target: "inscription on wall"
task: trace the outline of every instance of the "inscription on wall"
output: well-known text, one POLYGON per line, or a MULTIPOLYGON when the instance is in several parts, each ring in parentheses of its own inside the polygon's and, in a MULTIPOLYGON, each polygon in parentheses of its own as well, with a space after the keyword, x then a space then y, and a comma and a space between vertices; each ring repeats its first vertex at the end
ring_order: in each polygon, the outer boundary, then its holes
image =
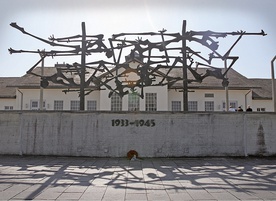
POLYGON ((139 120, 130 121, 127 119, 114 119, 111 122, 113 127, 114 126, 118 126, 125 127, 130 126, 142 127, 144 126, 149 127, 153 127, 157 124, 155 124, 155 120, 154 119, 144 120, 143 119, 139 120))

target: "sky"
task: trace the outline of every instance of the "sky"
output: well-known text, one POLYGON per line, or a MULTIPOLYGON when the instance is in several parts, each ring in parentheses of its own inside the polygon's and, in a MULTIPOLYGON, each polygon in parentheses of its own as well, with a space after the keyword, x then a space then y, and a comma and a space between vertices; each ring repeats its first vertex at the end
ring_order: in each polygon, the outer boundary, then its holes
MULTIPOLYGON (((21 53, 17 54, 9 54, 8 50, 10 47, 14 49, 35 50, 50 50, 55 48, 44 44, 44 43, 24 34, 10 26, 10 23, 15 22, 29 32, 45 39, 52 35, 56 37, 63 37, 81 34, 81 23, 85 21, 86 29, 86 33, 90 35, 103 34, 106 40, 114 34, 125 32, 129 33, 140 32, 157 32, 165 28, 168 33, 181 33, 183 20, 187 22, 186 31, 205 31, 230 32, 244 30, 242 31, 257 33, 263 30, 268 36, 244 36, 232 50, 231 55, 235 56, 239 56, 239 58, 232 68, 249 78, 271 78, 271 61, 276 54, 276 0, 138 0, 49 0, 45 1, 33 0, 0 0, 0 77, 18 77, 23 76, 41 57, 36 54, 21 53)), ((72 58, 60 57, 46 57, 44 64, 46 66, 54 66, 55 63, 70 63, 72 58)), ((227 50, 232 44, 236 37, 230 36, 228 37, 219 39, 219 44, 223 51, 227 50)))

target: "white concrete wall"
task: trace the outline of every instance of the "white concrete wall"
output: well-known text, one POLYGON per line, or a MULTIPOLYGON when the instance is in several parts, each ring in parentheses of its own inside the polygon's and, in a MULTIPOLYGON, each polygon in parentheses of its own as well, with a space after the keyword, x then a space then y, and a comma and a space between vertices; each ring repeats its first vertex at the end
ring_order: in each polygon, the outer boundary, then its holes
POLYGON ((252 107, 253 111, 257 111, 257 108, 265 108, 266 113, 267 112, 271 112, 275 109, 273 109, 273 104, 272 100, 252 100, 252 102, 250 106, 252 107))
POLYGON ((13 109, 17 109, 16 103, 16 99, 14 98, 2 98, 0 102, 0 110, 4 110, 5 108, 5 106, 13 107, 13 109))
POLYGON ((101 90, 100 93, 100 109, 98 110, 106 111, 110 111, 111 109, 111 100, 108 96, 108 95, 110 91, 108 90, 101 90))
POLYGON ((108 112, 77 112, 25 111, 21 112, 13 111, 0 111, 0 154, 33 155, 85 156, 98 157, 125 157, 129 150, 134 149, 138 152, 140 157, 157 157, 212 156, 237 156, 260 155, 270 156, 276 154, 276 137, 275 133, 276 127, 276 117, 275 113, 232 113, 228 112, 210 113, 203 112, 199 113, 181 113, 159 112, 150 113, 144 112, 137 112, 133 113, 123 112, 114 113, 108 112))
MULTIPOLYGON (((64 89, 52 89, 48 88, 43 90, 43 99, 45 102, 46 110, 53 110, 54 108, 54 101, 57 100, 63 100, 63 104, 64 110, 70 110, 70 102, 71 100, 75 100, 79 101, 80 100, 79 95, 77 92, 71 92, 65 93, 61 91, 64 89)), ((15 110, 20 110, 21 108, 21 103, 22 105, 22 110, 30 110, 30 105, 32 100, 36 100, 39 101, 40 99, 40 89, 20 89, 20 93, 18 90, 17 93, 17 101, 15 110), (23 96, 23 101, 21 101, 21 100, 23 96)), ((97 102, 97 108, 100 108, 100 94, 99 96, 100 91, 94 91, 89 94, 89 95, 85 96, 85 107, 87 107, 87 101, 90 100, 96 100, 97 102)))
MULTIPOLYGON (((171 111, 171 101, 182 101, 183 97, 183 93, 178 90, 167 90, 167 87, 157 86, 152 87, 144 87, 144 93, 157 93, 157 111, 171 111)), ((188 97, 190 101, 198 101, 198 111, 205 111, 204 102, 209 100, 215 102, 215 111, 223 111, 222 105, 225 100, 225 90, 194 90, 194 92, 189 92, 188 97), (214 98, 205 98, 204 95, 206 93, 214 93, 214 98)), ((267 112, 273 112, 273 107, 272 100, 251 100, 251 93, 247 90, 229 90, 229 101, 237 101, 239 107, 241 104, 244 110, 248 104, 252 107, 253 111, 257 111, 257 108, 265 108, 267 112)), ((40 96, 40 89, 20 89, 20 93, 18 90, 16 95, 17 99, 1 99, 0 104, 1 109, 3 110, 5 106, 13 106, 15 110, 20 110, 22 105, 22 110, 30 110, 30 104, 31 100, 39 100, 40 96), (23 97, 23 101, 21 102, 22 97, 23 97)), ((53 110, 54 104, 54 100, 64 100, 64 110, 70 110, 70 100, 79 100, 78 93, 76 92, 71 92, 66 94, 60 89, 48 89, 50 88, 44 90, 44 99, 46 102, 46 110, 53 110)), ((110 111, 111 107, 110 98, 108 98, 109 90, 103 90, 99 91, 94 91, 85 97, 85 108, 87 105, 87 100, 97 100, 97 109, 101 111, 110 111)), ((127 95, 123 97, 123 111, 128 111, 128 97, 127 95)), ((145 98, 140 100, 140 111, 145 111, 145 98)), ((140 88, 136 90, 140 93, 140 88)))
MULTIPOLYGON (((223 104, 223 102, 226 102, 226 94, 225 90, 200 90, 196 89, 191 92, 188 93, 188 97, 189 101, 197 101, 198 103, 198 111, 205 111, 205 101, 214 101, 214 111, 224 111, 223 104), (213 98, 209 98, 205 97, 205 93, 213 93, 214 97, 213 98)), ((245 101, 246 97, 246 94, 250 91, 248 90, 229 90, 229 102, 237 102, 237 106, 241 106, 244 110, 248 101, 249 100, 245 101)), ((181 101, 182 103, 183 97, 182 92, 179 92, 179 90, 174 90, 172 89, 168 91, 168 107, 170 111, 171 109, 171 102, 174 101, 181 101)))
MULTIPOLYGON (((193 92, 189 92, 188 97, 189 101, 198 101, 198 111, 205 111, 204 104, 205 101, 214 101, 215 106, 214 111, 223 111, 222 106, 226 99, 225 90, 198 90, 198 89, 193 92), (203 95, 206 93, 214 93, 214 98, 207 98, 203 95)), ((153 86, 144 88, 144 93, 157 93, 157 111, 171 111, 171 101, 182 101, 183 97, 183 93, 173 89, 167 90, 167 86, 153 86)), ((248 104, 252 107, 253 111, 257 111, 257 108, 265 108, 267 112, 273 112, 273 105, 272 100, 251 100, 252 95, 249 90, 229 90, 229 101, 236 101, 239 107, 241 105, 245 110, 248 104)), ((40 100, 40 89, 20 89, 20 91, 17 90, 16 99, 0 99, 0 110, 4 110, 4 106, 14 106, 14 110, 21 110, 21 104, 23 110, 30 110, 30 104, 31 100, 40 100)), ((46 103, 46 110, 53 110, 54 104, 54 100, 64 100, 64 110, 70 110, 70 100, 79 100, 79 94, 75 92, 66 93, 62 92, 62 89, 57 89, 45 88, 43 97, 46 103)), ((85 97, 85 109, 87 106, 87 100, 97 100, 97 110, 104 111, 111 111, 111 101, 109 97, 108 99, 109 90, 101 90, 99 91, 94 91, 85 97)), ((123 97, 123 111, 128 111, 128 97, 127 95, 123 97)), ((145 111, 145 98, 140 100, 140 111, 145 111)), ((141 92, 141 89, 137 88, 137 92, 141 92)))

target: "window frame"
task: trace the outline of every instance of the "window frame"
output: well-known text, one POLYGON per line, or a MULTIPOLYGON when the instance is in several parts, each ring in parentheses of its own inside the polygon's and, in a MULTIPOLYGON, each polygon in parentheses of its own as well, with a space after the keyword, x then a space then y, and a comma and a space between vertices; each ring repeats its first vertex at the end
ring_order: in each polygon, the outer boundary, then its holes
MULTIPOLYGON (((233 108, 237 109, 238 107, 238 101, 229 101, 229 105, 233 108)), ((222 104, 222 108, 225 112, 226 108, 226 103, 224 100, 222 104)))
POLYGON ((95 100, 87 100, 87 110, 90 111, 96 111, 97 109, 97 101, 95 100))
POLYGON ((214 93, 205 93, 204 96, 206 98, 214 98, 214 93))
POLYGON ((111 111, 122 111, 122 99, 117 93, 113 93, 110 98, 111 107, 111 111))
POLYGON ((171 110, 174 111, 181 111, 182 107, 181 106, 181 101, 171 101, 171 110))
POLYGON ((188 111, 198 111, 198 101, 188 101, 188 111))
POLYGON ((205 101, 204 103, 204 107, 205 111, 211 112, 214 111, 214 101, 205 101), (208 105, 209 104, 211 105, 208 105))
POLYGON ((80 109, 80 100, 71 100, 70 103, 70 110, 75 111, 81 110, 80 109))
POLYGON ((129 94, 128 95, 128 111, 139 111, 140 109, 140 96, 136 93, 131 93, 129 94))
MULTIPOLYGON (((40 100, 37 100, 33 99, 35 100, 30 100, 30 110, 39 110, 40 108, 40 100), (37 106, 33 106, 33 103, 37 103, 37 106)), ((43 100, 43 110, 46 110, 46 102, 47 101, 43 100)))
POLYGON ((145 96, 145 110, 148 111, 157 111, 157 93, 146 93, 145 96))
POLYGON ((258 107, 256 111, 259 112, 266 112, 266 108, 262 107, 259 107, 259 109, 258 107))
POLYGON ((53 109, 56 110, 63 110, 64 108, 64 101, 62 100, 54 100, 54 105, 53 109))
POLYGON ((4 106, 4 110, 13 110, 13 106, 4 106))

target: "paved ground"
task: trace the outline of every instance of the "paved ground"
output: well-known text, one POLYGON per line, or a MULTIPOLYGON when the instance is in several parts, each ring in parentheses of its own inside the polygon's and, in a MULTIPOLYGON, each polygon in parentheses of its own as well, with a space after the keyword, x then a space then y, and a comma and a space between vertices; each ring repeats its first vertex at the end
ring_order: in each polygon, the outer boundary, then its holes
POLYGON ((32 157, 0 156, 0 200, 113 200, 222 200, 276 200, 276 158, 248 158, 244 159, 222 158, 187 158, 165 159, 145 159, 138 161, 131 161, 121 158, 103 158, 63 157, 32 157))

